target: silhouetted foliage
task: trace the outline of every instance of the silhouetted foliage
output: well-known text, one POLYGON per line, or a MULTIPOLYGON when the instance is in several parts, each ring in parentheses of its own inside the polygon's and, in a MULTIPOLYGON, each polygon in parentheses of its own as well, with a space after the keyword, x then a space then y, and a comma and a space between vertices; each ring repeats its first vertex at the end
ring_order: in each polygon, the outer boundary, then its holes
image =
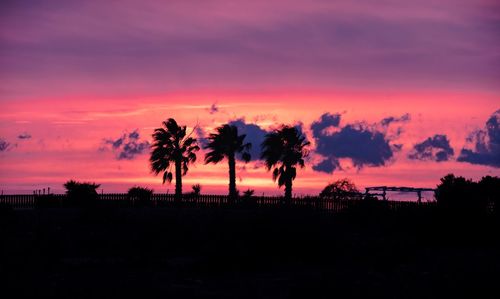
POLYGON ((196 152, 200 149, 196 142, 196 139, 186 135, 186 126, 179 126, 174 119, 170 118, 163 122, 163 127, 155 129, 153 136, 152 152, 150 157, 151 169, 156 176, 163 171, 163 183, 172 181, 174 171, 176 180, 175 193, 178 200, 182 197, 182 176, 187 174, 188 170, 188 164, 196 162, 196 152), (173 165, 174 170, 171 169, 173 165))
POLYGON ((243 192, 242 196, 240 198, 240 203, 245 207, 250 208, 254 208, 257 206, 257 202, 255 197, 253 196, 255 192, 255 190, 251 189, 247 189, 247 190, 243 192))
POLYGON ((243 192, 243 196, 247 198, 248 198, 252 197, 255 191, 256 190, 251 189, 247 189, 247 190, 243 192))
POLYGON ((205 148, 209 150, 205 156, 205 164, 212 163, 217 164, 225 158, 228 160, 229 170, 229 196, 233 199, 237 197, 236 182, 236 154, 240 154, 243 161, 248 162, 251 158, 249 151, 251 147, 251 143, 244 143, 245 135, 246 134, 238 135, 238 128, 233 125, 225 124, 217 128, 216 129, 216 133, 211 133, 208 138, 208 142, 205 148))
POLYGON ((73 204, 79 206, 87 206, 94 205, 98 198, 97 188, 99 188, 100 184, 93 183, 87 182, 79 182, 72 180, 70 180, 63 185, 66 190, 67 198, 70 204, 73 204))
POLYGON ((493 204, 494 212, 498 215, 500 215, 500 177, 485 176, 478 182, 479 192, 479 196, 485 201, 493 204))
POLYGON ((151 197, 153 193, 153 189, 151 189, 144 187, 135 186, 135 187, 130 188, 127 193, 129 199, 134 201, 136 203, 134 204, 145 205, 149 205, 151 201, 151 197))
MULTIPOLYGON (((456 177, 454 174, 449 174, 442 178, 441 177, 441 182, 437 187, 436 199, 439 205, 448 211, 456 212, 469 213, 485 212, 488 204, 488 200, 482 193, 482 189, 480 185, 470 179, 466 179, 460 176, 456 177)), ((488 184, 488 180, 485 180, 485 185, 488 184)))
POLYGON ((360 193, 353 182, 346 178, 344 178, 329 184, 320 192, 319 196, 322 198, 330 198, 336 200, 344 200, 349 199, 355 194, 360 193))
POLYGON ((292 195, 292 182, 296 177, 297 171, 296 166, 304 167, 304 159, 308 154, 308 150, 306 149, 310 144, 297 128, 290 126, 284 125, 272 132, 267 134, 261 146, 262 148, 261 158, 265 161, 266 168, 270 170, 274 167, 272 176, 274 181, 278 180, 278 187, 285 185, 285 199, 287 202, 291 201, 292 195))
POLYGON ((196 185, 192 185, 192 194, 197 196, 201 194, 201 192, 202 186, 199 184, 194 184, 196 185))

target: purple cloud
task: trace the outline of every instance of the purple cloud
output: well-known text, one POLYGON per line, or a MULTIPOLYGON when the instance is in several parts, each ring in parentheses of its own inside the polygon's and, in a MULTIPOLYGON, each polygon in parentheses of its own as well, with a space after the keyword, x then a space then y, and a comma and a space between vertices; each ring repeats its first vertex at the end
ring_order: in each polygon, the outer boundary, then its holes
POLYGON ((138 155, 145 153, 150 147, 149 142, 140 140, 140 136, 138 130, 134 130, 133 132, 129 133, 125 133, 120 137, 116 139, 104 139, 103 142, 104 145, 99 150, 104 150, 107 148, 111 147, 111 149, 115 154, 117 160, 132 160, 138 155))
POLYGON ((25 132, 20 134, 17 137, 17 138, 22 140, 31 139, 32 137, 29 133, 25 132))
MULTIPOLYGON (((409 115, 405 115, 400 118, 387 118, 376 124, 370 125, 363 123, 348 124, 344 126, 340 126, 340 115, 336 114, 323 114, 321 118, 313 123, 311 127, 316 144, 315 152, 324 157, 324 160, 313 166, 314 170, 322 172, 331 173, 338 169, 342 168, 338 159, 345 158, 350 159, 355 167, 360 168, 367 166, 377 167, 386 165, 387 162, 393 158, 393 154, 401 149, 401 144, 392 144, 392 138, 387 132, 387 126, 396 121, 405 122, 409 120, 409 115), (332 127, 338 128, 331 132, 325 130, 332 127)), ((402 132, 399 127, 397 132, 402 132)))
POLYGON ((447 161, 454 156, 454 150, 450 145, 449 141, 446 135, 441 135, 437 134, 432 137, 427 138, 427 139, 420 143, 415 144, 412 151, 409 153, 408 157, 413 160, 429 160, 438 162, 447 161))
POLYGON ((10 143, 5 140, 1 138, 0 139, 0 152, 4 152, 11 148, 10 143))
POLYGON ((466 162, 473 164, 485 165, 500 168, 500 110, 496 110, 487 121, 485 128, 474 132, 468 137, 467 142, 470 148, 463 148, 461 151, 457 161, 466 162))

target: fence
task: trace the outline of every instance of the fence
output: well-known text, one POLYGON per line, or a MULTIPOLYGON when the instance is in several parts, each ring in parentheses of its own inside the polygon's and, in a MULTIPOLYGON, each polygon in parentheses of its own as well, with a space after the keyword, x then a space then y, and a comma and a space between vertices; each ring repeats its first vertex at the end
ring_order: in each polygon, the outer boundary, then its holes
MULTIPOLYGON (((354 208, 365 202, 360 197, 353 197, 349 199, 336 199, 316 197, 305 197, 293 198, 289 205, 285 202, 283 197, 261 196, 242 197, 232 200, 227 196, 221 195, 198 195, 186 194, 179 200, 176 199, 174 194, 154 194, 148 199, 135 198, 123 193, 112 193, 108 194, 99 194, 94 204, 101 207, 141 207, 145 206, 152 207, 187 206, 204 208, 215 207, 226 207, 230 206, 237 207, 260 208, 274 208, 283 206, 312 209, 335 213, 343 211, 347 209, 354 208)), ((71 206, 70 202, 65 194, 61 194, 39 195, 31 194, 29 195, 0 195, 0 202, 11 206, 15 209, 29 209, 47 207, 66 207, 71 206)), ((391 210, 396 210, 413 207, 422 206, 431 206, 436 204, 432 202, 419 203, 415 202, 392 201, 378 201, 371 204, 383 206, 391 210)))

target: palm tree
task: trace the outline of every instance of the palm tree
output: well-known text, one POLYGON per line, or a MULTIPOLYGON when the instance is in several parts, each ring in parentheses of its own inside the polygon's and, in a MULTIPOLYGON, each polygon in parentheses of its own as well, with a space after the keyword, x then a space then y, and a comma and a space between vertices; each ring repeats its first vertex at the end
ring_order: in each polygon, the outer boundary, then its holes
POLYGON ((196 152, 200 149, 196 142, 196 139, 186 135, 186 126, 179 126, 174 119, 170 118, 163 122, 163 127, 155 129, 152 136, 153 138, 152 150, 150 158, 151 168, 152 172, 156 175, 163 171, 163 184, 167 181, 170 183, 173 177, 172 164, 175 168, 175 197, 179 200, 182 196, 182 176, 187 173, 189 163, 194 163, 196 160, 196 152))
POLYGON ((226 124, 216 128, 216 133, 211 133, 208 138, 208 143, 205 148, 210 150, 205 156, 205 164, 212 163, 217 164, 225 158, 227 158, 229 166, 229 197, 234 199, 237 195, 236 184, 236 160, 235 158, 236 154, 241 154, 241 159, 247 162, 252 158, 248 152, 251 147, 251 143, 244 143, 245 134, 239 136, 237 126, 226 124))
POLYGON ((285 200, 290 203, 292 196, 292 182, 296 177, 296 165, 299 165, 302 169, 304 166, 304 158, 308 155, 308 151, 306 148, 310 143, 306 139, 298 130, 296 127, 284 125, 272 132, 267 134, 261 146, 262 148, 261 159, 265 160, 266 168, 270 170, 274 168, 272 176, 274 181, 278 180, 279 187, 285 185, 285 200))

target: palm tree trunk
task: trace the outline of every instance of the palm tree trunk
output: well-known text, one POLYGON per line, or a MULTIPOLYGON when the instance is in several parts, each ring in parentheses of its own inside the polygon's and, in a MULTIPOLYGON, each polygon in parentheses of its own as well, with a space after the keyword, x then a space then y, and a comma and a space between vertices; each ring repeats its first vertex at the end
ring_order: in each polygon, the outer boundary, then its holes
POLYGON ((182 179, 181 160, 179 159, 178 158, 175 162, 175 174, 176 178, 175 193, 175 197, 176 201, 180 201, 182 198, 182 179))
POLYGON ((285 201, 288 205, 289 204, 291 203, 292 195, 292 178, 289 172, 290 167, 287 167, 286 173, 285 188, 285 201))
POLYGON ((234 153, 233 155, 228 157, 229 171, 229 196, 230 200, 232 200, 236 199, 237 194, 236 187, 236 175, 235 164, 235 160, 234 153))

